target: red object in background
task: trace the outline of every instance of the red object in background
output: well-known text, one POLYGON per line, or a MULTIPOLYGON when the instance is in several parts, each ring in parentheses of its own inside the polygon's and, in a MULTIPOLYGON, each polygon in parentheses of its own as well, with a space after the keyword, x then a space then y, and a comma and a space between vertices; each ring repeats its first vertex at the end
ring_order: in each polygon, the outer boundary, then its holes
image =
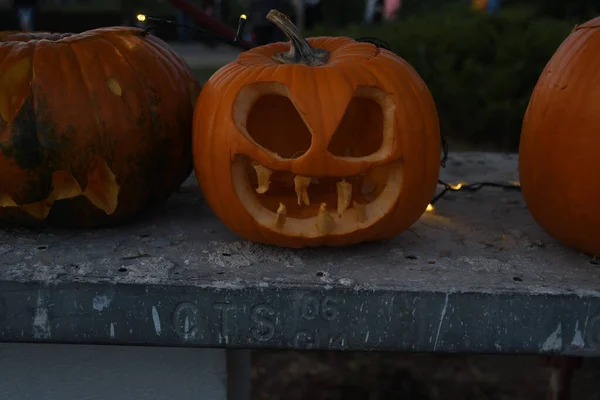
MULTIPOLYGON (((199 7, 187 0, 168 0, 172 5, 178 9, 190 15, 196 22, 199 26, 218 35, 228 38, 232 40, 235 38, 236 32, 224 23, 214 19, 201 11, 199 7)), ((256 47, 256 44, 245 40, 240 40, 240 44, 247 48, 256 47)))

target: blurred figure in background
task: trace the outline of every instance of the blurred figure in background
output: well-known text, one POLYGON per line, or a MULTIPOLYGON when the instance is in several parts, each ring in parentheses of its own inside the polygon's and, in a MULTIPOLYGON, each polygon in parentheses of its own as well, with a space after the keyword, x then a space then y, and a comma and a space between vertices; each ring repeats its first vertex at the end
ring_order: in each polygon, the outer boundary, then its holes
POLYGON ((13 0, 13 6, 17 14, 20 30, 25 31, 34 31, 34 19, 36 8, 36 0, 13 0))
POLYGON ((472 7, 482 12, 484 12, 488 14, 492 14, 496 12, 500 7, 501 4, 501 0, 472 0, 472 7))
POLYGON ((489 14, 495 13, 499 9, 501 4, 501 0, 487 0, 487 3, 486 12, 489 14))
POLYGON ((365 24, 379 23, 383 20, 392 20, 396 19, 402 5, 402 0, 366 0, 365 6, 364 21, 365 24))
POLYGON ((370 24, 380 22, 382 13, 382 0, 366 0, 365 6, 364 17, 364 24, 370 24))
POLYGON ((399 12, 402 4, 402 0, 384 0, 383 9, 383 19, 386 20, 392 20, 396 19, 399 12))
POLYGON ((479 11, 483 12, 487 7, 487 0, 472 0, 472 8, 479 11))

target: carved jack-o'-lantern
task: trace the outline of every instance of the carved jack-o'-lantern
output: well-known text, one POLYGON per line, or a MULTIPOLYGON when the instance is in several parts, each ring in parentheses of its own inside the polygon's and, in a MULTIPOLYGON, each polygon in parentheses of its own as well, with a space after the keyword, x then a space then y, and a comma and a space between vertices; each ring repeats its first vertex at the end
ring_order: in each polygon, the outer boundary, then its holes
POLYGON ((277 11, 271 11, 268 16, 291 40, 291 44, 276 43, 252 49, 241 54, 236 61, 217 71, 205 85, 196 105, 193 144, 196 175, 206 200, 221 221, 237 234, 252 241, 291 247, 347 244, 388 238, 406 229, 422 215, 435 191, 439 170, 440 135, 436 109, 429 90, 414 69, 392 52, 343 37, 302 38, 287 17, 277 11))
POLYGON ((136 28, 115 27, 98 29, 76 34, 0 32, 0 219, 20 223, 50 223, 66 226, 95 226, 121 221, 136 214, 149 204, 163 200, 177 189, 192 169, 191 132, 193 109, 200 87, 183 60, 161 40, 136 28))

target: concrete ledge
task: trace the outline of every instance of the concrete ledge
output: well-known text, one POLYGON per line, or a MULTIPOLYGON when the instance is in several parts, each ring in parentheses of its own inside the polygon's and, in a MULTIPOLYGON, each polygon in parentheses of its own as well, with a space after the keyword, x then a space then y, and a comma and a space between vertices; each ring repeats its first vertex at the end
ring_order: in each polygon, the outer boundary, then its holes
MULTIPOLYGON (((205 204, 192 176, 179 193, 170 198, 166 212, 120 228, 89 231, 42 231, 14 230, 0 232, 0 341, 129 344, 196 347, 332 349, 549 354, 600 356, 600 269, 586 256, 563 247, 534 224, 519 193, 489 187, 473 194, 458 192, 444 198, 409 230, 389 241, 336 249, 290 250, 254 244, 239 239, 220 223, 205 204)), ((449 181, 517 180, 517 156, 500 154, 461 153, 452 155, 441 177, 449 181)))

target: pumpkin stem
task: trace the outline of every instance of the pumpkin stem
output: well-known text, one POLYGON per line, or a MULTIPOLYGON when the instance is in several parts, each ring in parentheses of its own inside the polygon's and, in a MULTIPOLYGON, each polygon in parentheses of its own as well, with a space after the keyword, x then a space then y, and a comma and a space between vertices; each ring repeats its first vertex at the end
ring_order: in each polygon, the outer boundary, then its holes
POLYGON ((298 29, 286 15, 277 10, 270 10, 266 18, 275 24, 291 41, 291 46, 289 51, 275 54, 272 58, 275 60, 285 64, 304 64, 310 66, 318 66, 325 65, 329 57, 329 51, 322 49, 312 47, 302 36, 298 29))

